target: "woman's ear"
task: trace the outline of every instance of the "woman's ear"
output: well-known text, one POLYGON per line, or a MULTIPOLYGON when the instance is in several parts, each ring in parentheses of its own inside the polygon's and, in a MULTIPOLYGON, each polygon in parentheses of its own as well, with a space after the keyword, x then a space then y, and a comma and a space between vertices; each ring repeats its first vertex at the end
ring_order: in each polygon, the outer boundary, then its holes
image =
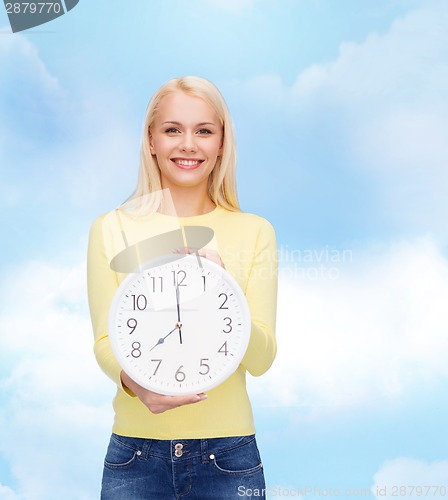
POLYGON ((155 155, 156 154, 155 151, 153 140, 152 134, 151 133, 149 129, 148 128, 149 145, 151 155, 155 155))

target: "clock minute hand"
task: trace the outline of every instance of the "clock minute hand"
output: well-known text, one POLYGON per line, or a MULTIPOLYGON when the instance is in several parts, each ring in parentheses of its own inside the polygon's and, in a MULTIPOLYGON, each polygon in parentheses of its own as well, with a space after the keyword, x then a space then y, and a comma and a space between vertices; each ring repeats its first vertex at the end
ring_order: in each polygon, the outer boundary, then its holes
POLYGON ((161 344, 163 344, 166 338, 173 333, 176 329, 180 329, 181 325, 182 324, 178 322, 172 330, 167 334, 163 337, 159 338, 158 342, 149 350, 151 351, 156 347, 161 344))
POLYGON ((182 344, 181 318, 180 317, 180 296, 179 287, 180 286, 176 285, 176 296, 177 312, 177 316, 179 328, 179 336, 180 344, 182 344))

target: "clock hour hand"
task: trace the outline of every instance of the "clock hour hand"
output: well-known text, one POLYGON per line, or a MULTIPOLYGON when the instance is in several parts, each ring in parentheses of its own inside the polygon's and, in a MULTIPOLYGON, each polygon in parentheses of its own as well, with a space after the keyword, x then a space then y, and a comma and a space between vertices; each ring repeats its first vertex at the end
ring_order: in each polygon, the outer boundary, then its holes
POLYGON ((156 347, 159 345, 164 343, 165 339, 173 333, 176 329, 180 329, 182 325, 178 322, 172 330, 167 334, 163 337, 159 338, 158 342, 149 350, 151 351, 156 347))
POLYGON ((178 326, 179 332, 179 336, 180 344, 182 344, 182 334, 181 327, 180 308, 180 300, 179 295, 180 297, 179 288, 179 287, 180 286, 176 285, 176 293, 177 313, 177 317, 179 328, 178 326))

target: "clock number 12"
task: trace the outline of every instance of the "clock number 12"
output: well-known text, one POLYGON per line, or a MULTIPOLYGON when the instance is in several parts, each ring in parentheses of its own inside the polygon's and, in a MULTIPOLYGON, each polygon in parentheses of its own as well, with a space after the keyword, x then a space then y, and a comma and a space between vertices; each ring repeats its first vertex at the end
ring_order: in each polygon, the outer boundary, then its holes
POLYGON ((172 271, 173 277, 173 282, 174 286, 186 286, 186 283, 183 283, 186 277, 186 273, 184 270, 180 270, 178 271, 172 271))

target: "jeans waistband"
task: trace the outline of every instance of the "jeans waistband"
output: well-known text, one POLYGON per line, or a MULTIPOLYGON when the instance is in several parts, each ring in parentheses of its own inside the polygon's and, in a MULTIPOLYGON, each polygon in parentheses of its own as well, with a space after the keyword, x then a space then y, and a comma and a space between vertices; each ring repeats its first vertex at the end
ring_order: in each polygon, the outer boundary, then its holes
POLYGON ((139 438, 124 436, 113 434, 113 438, 126 446, 133 448, 141 458, 146 458, 150 456, 156 456, 167 460, 178 461, 199 457, 204 462, 210 461, 210 455, 229 450, 246 444, 250 441, 255 439, 255 435, 216 438, 198 439, 187 439, 165 440, 139 438))

